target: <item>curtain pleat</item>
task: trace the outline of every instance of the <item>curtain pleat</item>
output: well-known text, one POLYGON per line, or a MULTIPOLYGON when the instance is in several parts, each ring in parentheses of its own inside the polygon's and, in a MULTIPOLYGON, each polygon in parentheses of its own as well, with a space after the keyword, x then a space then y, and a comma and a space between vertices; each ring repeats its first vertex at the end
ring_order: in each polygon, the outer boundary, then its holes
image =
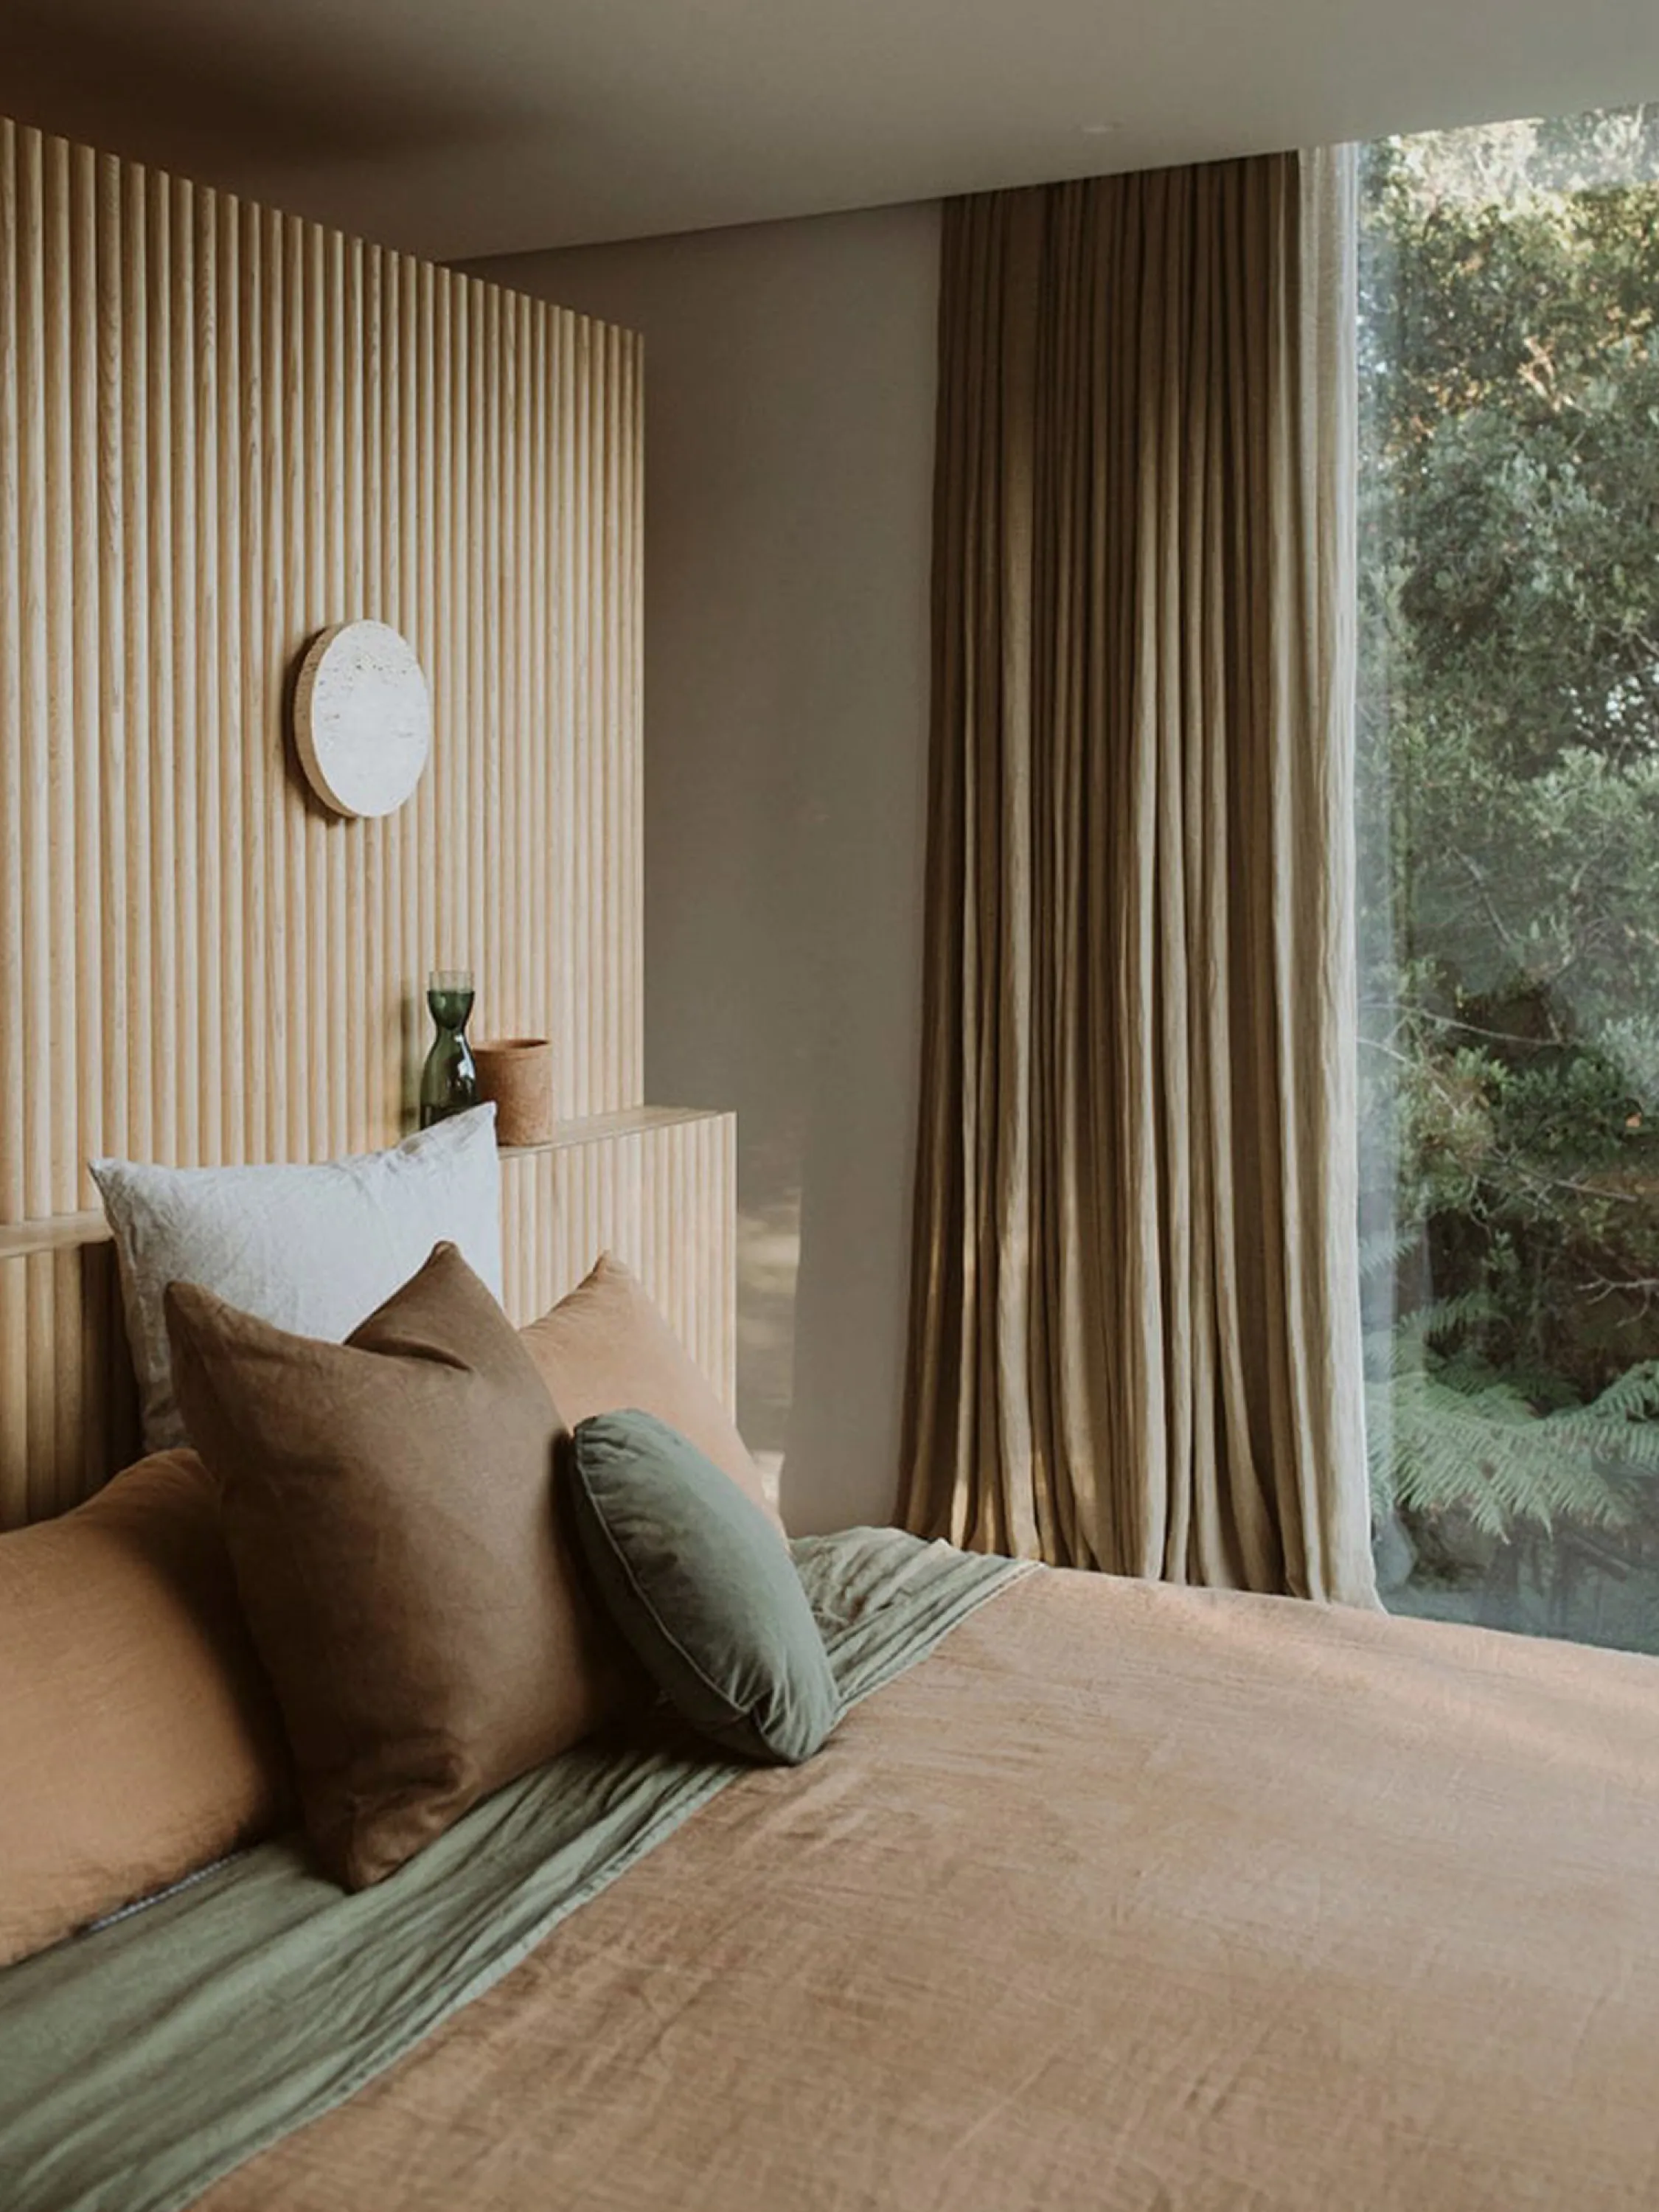
POLYGON ((1360 1407, 1353 1072, 1352 173, 1338 157, 1290 155, 982 196, 948 206, 943 241, 933 592, 933 698, 924 1046, 902 1510, 908 1526, 972 1546, 1171 1580, 1373 1602, 1360 1407))

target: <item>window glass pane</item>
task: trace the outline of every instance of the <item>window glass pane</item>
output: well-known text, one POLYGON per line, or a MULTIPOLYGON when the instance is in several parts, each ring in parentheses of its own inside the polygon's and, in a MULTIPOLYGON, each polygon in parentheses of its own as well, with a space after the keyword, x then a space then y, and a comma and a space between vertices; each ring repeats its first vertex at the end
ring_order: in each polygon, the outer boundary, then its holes
POLYGON ((1361 248, 1362 497, 1360 730, 1364 1290, 1379 1582, 1390 1608, 1659 1650, 1659 106, 1383 142, 1366 155, 1361 248))

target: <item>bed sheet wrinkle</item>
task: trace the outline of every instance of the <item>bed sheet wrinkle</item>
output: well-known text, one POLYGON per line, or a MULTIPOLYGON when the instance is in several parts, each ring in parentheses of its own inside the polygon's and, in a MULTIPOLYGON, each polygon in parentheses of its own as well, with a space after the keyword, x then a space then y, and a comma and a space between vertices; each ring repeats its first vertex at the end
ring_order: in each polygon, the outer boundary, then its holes
MULTIPOLYGON (((1651 2203, 1650 2014, 1638 1978, 1605 1971, 1629 1950, 1656 1962, 1643 1800, 1656 1769, 1655 1716, 1578 1655, 1514 1656, 1467 1640, 1463 1688, 1404 1725, 1420 1771, 1415 1793, 1367 1757, 1367 1724, 1411 1674, 1355 1656, 1390 1639, 1309 1608, 1297 1626, 1242 1623, 1248 1667, 1194 1664, 1182 1603, 1042 1577, 1014 1590, 868 1708, 791 1793, 732 1792, 550 1945, 585 1944, 598 1970, 610 1928, 642 1946, 690 1939, 711 1975, 684 2050, 684 2097, 630 2112, 627 2028, 599 1971, 574 1998, 591 2030, 611 2036, 615 2111, 593 2112, 568 2185, 602 2166, 607 2205, 802 2204, 814 2212, 862 2208, 1236 2212, 1243 2205, 1410 2212, 1651 2203), (1510 1729, 1470 1730, 1497 1680, 1557 1693, 1556 1667, 1577 1676, 1585 1712, 1622 1712, 1637 1765, 1596 1850, 1602 1922, 1588 1924, 1594 1959, 1557 1954, 1544 1972, 1517 1958, 1508 1912, 1480 1921, 1481 1854, 1537 1897, 1578 1856, 1571 1775, 1557 1771, 1540 1808, 1510 1729), (1021 1916, 997 1912, 1021 1856, 1022 1808, 997 1793, 1014 1774, 1051 1789, 1073 1849, 1034 1875, 1021 1916), (1594 2104, 1565 2095, 1559 2060, 1590 1990, 1608 2030, 1594 2104), (1088 1837, 1125 1788, 1152 1793, 1132 1857, 1088 1854, 1088 1837), (1060 1683, 1050 1743, 1034 1769, 999 1753, 1050 1681, 1060 1683), (1260 1705, 1301 1727, 1302 1760, 1262 1760, 1246 1723, 1260 1705), (1474 1776, 1444 1835, 1436 1829, 1435 1759, 1474 1776), (1067 1692, 1131 1645, 1110 1709, 1067 1692), (696 2111, 718 2051, 724 2061, 719 2151, 696 2111), (1240 1812, 1207 1845, 1191 1807, 1218 1794, 1240 1812), (1321 1872, 1286 1875, 1273 1855, 1319 1844, 1321 1872), (734 2142, 748 2149, 750 2197, 726 2200, 734 2142), (982 1761, 957 1751, 968 1705, 991 1747, 982 1761), (824 1882, 829 1854, 793 1850, 787 1840, 835 1834, 835 1882, 824 1882), (738 1864, 752 1912, 733 1917, 720 1882, 738 1864), (959 1938, 974 1880, 985 1917, 970 1948, 959 1938), (1098 1626, 1096 1650, 1071 1662, 1085 1605, 1098 1626), (952 1911, 937 1909, 939 1863, 951 1869, 952 1911), (1161 1859, 1161 1838, 1187 1835, 1191 1850, 1161 1859), (1517 1985, 1536 1998, 1530 2015, 1512 2016, 1517 1985), (1357 1686, 1340 1705, 1327 1693, 1333 1678, 1357 1686), (799 1996, 789 2036, 775 2008, 799 1996), (854 1793, 866 1818, 837 1825, 854 1793)), ((395 2124, 391 2086, 320 2124, 316 2160, 340 2159, 395 2124)), ((446 2071, 463 2019, 422 2060, 446 2071)), ((487 2004, 516 2002, 510 1981, 487 2004)))
POLYGON ((725 1789, 379 2079, 215 2184, 198 2212, 1653 2212, 1659 2166, 1658 1667, 1652 1662, 1273 1601, 1212 1595, 1042 1571, 1023 1578, 851 1714, 819 1758, 788 1777, 754 1776, 725 1789), (481 2109, 502 2123, 490 2142, 457 2133, 481 2109))
MULTIPOLYGON (((533 1954, 547 1936, 748 1771, 680 1741, 639 1743, 594 1739, 496 1793, 387 1881, 349 1897, 312 1875, 291 1842, 265 1845, 126 1920, 21 1962, 0 1976, 0 2207, 6 2212, 179 2212, 241 2160, 254 2159, 403 2060, 418 2112, 425 2110, 422 2039, 533 1954)), ((862 1531, 803 1548, 802 1578, 832 1617, 825 1643, 849 1707, 902 1670, 1019 1571, 1011 1563, 968 1557, 891 1531, 862 1531)), ((501 2164, 499 2145, 481 2153, 469 2117, 499 2099, 486 2070, 442 2123, 444 2160, 466 2162, 454 2185, 476 2190, 501 2164)), ((562 2050, 559 2094, 584 2071, 581 2051, 562 2050)), ((523 2093, 544 2095, 541 2045, 531 2037, 536 2071, 523 2093)), ((354 2192, 327 2180, 318 2200, 331 2209, 354 2192)))

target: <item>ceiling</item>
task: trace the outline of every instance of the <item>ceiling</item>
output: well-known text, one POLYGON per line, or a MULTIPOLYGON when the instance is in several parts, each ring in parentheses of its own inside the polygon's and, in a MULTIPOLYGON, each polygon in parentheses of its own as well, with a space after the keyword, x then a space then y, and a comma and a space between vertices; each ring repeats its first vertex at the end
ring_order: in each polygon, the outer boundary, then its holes
POLYGON ((1648 0, 1 0, 0 111, 439 258, 456 258, 732 224, 1344 138, 1659 98, 1659 6, 1648 0))

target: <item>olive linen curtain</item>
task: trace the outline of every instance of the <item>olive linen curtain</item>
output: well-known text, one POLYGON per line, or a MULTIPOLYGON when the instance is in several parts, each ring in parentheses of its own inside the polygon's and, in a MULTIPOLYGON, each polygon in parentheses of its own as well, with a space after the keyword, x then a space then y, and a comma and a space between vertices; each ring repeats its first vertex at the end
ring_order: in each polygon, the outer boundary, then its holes
POLYGON ((927 974, 902 1516, 909 1528, 969 1546, 1147 1577, 1373 1604, 1362 1413, 1356 1224, 1352 823, 1353 165, 1346 153, 1277 156, 981 196, 950 204, 944 225, 936 484, 927 974))

